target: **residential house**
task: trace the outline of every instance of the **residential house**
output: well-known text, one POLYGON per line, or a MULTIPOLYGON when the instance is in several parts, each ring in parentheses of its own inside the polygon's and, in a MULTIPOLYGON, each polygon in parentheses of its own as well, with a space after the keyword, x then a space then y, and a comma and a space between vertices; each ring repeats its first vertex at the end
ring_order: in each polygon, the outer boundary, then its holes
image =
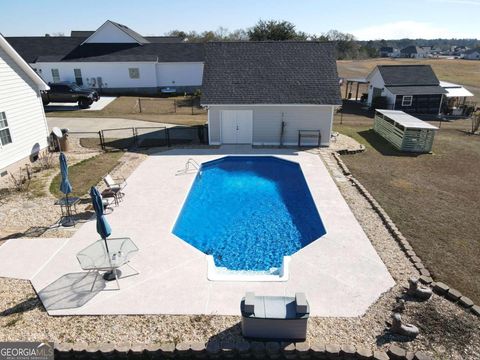
POLYGON ((441 87, 439 81, 430 65, 378 65, 367 77, 369 83, 367 104, 375 106, 374 98, 384 97, 387 103, 384 108, 419 114, 439 114, 443 97, 443 95, 447 93, 445 89, 441 87))
POLYGON ((381 47, 379 50, 379 56, 382 57, 398 57, 400 56, 400 52, 399 49, 392 47, 381 47))
POLYGON ((469 60, 480 60, 480 48, 474 48, 476 49, 471 49, 464 52, 463 58, 469 60))
POLYGON ((204 54, 204 44, 183 42, 179 37, 143 36, 124 25, 108 20, 94 32, 86 31, 72 31, 70 37, 56 37, 52 36, 36 37, 8 37, 7 40, 47 83, 67 81, 95 88, 105 94, 126 94, 130 93, 157 94, 166 88, 180 92, 192 92, 201 87, 203 70, 204 54))
POLYGON ((209 141, 213 144, 297 145, 300 131, 307 130, 320 135, 321 145, 328 146, 330 141, 334 109, 341 101, 335 54, 335 47, 333 43, 309 41, 305 42, 290 41, 286 42, 212 42, 205 45, 206 54, 201 105, 208 107, 209 141))
POLYGON ((42 80, 0 34, 0 177, 4 176, 18 167, 36 160, 41 152, 48 146, 48 128, 42 104, 40 91, 49 89, 48 85, 42 80))
POLYGON ((416 46, 411 45, 404 48, 400 50, 400 57, 405 58, 425 58, 429 57, 431 49, 430 47, 426 47, 416 46))

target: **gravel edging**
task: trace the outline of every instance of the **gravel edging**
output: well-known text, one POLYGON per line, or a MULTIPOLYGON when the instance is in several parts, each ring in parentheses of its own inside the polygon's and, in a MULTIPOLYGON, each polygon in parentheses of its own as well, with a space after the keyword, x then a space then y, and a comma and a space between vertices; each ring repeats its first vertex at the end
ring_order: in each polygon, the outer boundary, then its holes
POLYGON ((455 289, 442 282, 435 282, 431 274, 417 255, 408 241, 403 235, 386 212, 368 191, 352 174, 341 158, 339 152, 333 152, 332 154, 336 160, 339 166, 347 177, 357 188, 359 192, 363 195, 380 217, 388 230, 417 270, 420 274, 419 280, 426 285, 430 286, 436 294, 444 297, 448 300, 454 303, 458 303, 464 309, 471 312, 475 315, 480 316, 480 306, 476 304, 469 298, 465 296, 455 289))

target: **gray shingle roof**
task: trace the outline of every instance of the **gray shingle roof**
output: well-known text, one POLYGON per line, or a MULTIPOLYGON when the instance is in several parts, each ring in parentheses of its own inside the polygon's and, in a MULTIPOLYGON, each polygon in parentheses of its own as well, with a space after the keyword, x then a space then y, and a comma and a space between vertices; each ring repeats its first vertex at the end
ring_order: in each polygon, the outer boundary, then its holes
POLYGON ((336 65, 335 48, 334 43, 285 41, 283 42, 214 42, 205 44, 205 63, 202 90, 202 104, 329 104, 333 105, 341 104, 341 98, 336 65))
POLYGON ((377 65, 378 68, 386 86, 416 86, 420 85, 425 86, 434 86, 439 85, 439 81, 432 69, 430 65, 377 65))
POLYGON ((440 86, 385 86, 392 94, 397 95, 430 95, 445 94, 448 92, 440 86))
MULTIPOLYGON (((43 62, 61 62, 68 61, 93 62, 149 61, 170 62, 204 62, 204 45, 201 43, 192 43, 176 42, 170 43, 156 42, 152 42, 141 45, 134 43, 90 43, 79 45, 86 39, 81 37, 8 37, 7 40, 14 48, 28 63, 43 62)), ((171 42, 171 37, 166 40, 171 42)))

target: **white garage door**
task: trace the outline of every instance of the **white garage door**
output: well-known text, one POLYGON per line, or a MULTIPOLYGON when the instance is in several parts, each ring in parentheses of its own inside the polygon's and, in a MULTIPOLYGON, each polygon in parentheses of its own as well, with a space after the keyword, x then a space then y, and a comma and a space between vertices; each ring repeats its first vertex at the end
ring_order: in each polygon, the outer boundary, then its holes
POLYGON ((221 110, 221 125, 222 143, 227 144, 251 144, 253 136, 253 110, 221 110))

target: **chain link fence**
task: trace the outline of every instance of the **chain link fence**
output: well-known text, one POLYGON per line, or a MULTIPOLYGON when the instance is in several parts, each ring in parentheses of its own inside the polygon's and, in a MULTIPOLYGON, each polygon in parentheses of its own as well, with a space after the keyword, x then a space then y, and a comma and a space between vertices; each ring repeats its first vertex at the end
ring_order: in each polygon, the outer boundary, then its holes
POLYGON ((183 145, 193 145, 208 144, 208 129, 207 125, 198 125, 196 126, 176 126, 168 127, 164 126, 138 127, 103 129, 97 132, 69 132, 68 135, 78 139, 79 144, 83 147, 107 151, 128 150, 132 149, 136 147, 141 148, 157 147, 183 145))

